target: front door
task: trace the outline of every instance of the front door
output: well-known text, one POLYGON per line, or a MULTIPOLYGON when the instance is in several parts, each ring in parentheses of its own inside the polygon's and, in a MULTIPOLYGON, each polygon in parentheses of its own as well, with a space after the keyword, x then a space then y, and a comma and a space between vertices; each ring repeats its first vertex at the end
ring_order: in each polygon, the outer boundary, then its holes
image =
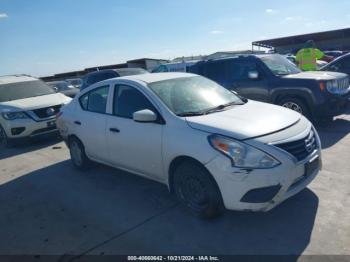
POLYGON ((263 71, 257 66, 255 62, 251 62, 249 61, 245 62, 241 61, 243 62, 237 64, 236 69, 238 71, 233 74, 236 76, 233 80, 233 87, 232 85, 233 90, 244 97, 250 99, 264 102, 268 102, 269 96, 268 82, 265 76, 263 71), (251 79, 249 76, 249 72, 257 72, 259 76, 255 79, 251 79), (238 74, 239 71, 239 76, 238 74))
POLYGON ((162 153, 162 137, 163 125, 158 123, 149 123, 135 122, 133 119, 133 113, 140 110, 147 109, 158 112, 146 96, 135 87, 127 85, 119 85, 114 86, 113 109, 112 115, 109 115, 107 121, 107 135, 109 154, 109 160, 113 165, 152 177, 157 180, 163 180, 162 153))

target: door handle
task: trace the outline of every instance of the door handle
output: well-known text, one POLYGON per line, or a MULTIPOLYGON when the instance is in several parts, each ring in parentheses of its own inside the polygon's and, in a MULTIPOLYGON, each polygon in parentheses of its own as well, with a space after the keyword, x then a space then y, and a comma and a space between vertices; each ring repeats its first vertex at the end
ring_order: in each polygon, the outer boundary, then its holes
POLYGON ((79 121, 74 121, 74 124, 79 125, 81 125, 81 122, 79 121))
POLYGON ((110 130, 109 128, 110 132, 118 133, 121 131, 119 129, 115 128, 110 128, 110 130))

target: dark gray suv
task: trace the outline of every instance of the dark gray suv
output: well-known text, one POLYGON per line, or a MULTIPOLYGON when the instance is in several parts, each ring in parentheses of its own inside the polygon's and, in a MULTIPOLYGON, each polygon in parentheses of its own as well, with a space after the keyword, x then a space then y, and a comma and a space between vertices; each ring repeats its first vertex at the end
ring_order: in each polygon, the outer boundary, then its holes
POLYGON ((89 73, 83 77, 83 83, 80 89, 81 90, 82 90, 93 84, 107 79, 131 75, 137 75, 141 74, 150 73, 149 72, 141 68, 122 68, 120 69, 109 69, 97 71, 89 73))
POLYGON ((268 54, 264 55, 240 55, 228 58, 204 61, 199 62, 188 69, 192 73, 202 75, 215 81, 230 90, 236 91, 240 95, 249 99, 276 104, 289 108, 298 112, 313 120, 330 120, 332 117, 343 113, 348 103, 350 97, 349 78, 346 74, 334 72, 303 72, 283 56, 276 54, 268 54))

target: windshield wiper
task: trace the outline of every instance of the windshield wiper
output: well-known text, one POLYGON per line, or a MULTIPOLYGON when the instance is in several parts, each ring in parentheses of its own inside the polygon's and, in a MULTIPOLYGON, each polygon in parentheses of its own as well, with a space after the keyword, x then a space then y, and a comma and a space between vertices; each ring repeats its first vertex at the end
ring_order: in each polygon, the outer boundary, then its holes
POLYGON ((230 103, 218 105, 218 106, 208 109, 202 112, 205 114, 207 114, 215 112, 221 111, 226 108, 233 105, 241 105, 245 103, 243 102, 244 103, 234 102, 230 102, 230 103))
POLYGON ((200 111, 196 112, 185 112, 177 114, 177 116, 183 117, 188 116, 197 116, 204 115, 204 113, 200 111))
POLYGON ((236 101, 225 104, 222 104, 212 108, 207 109, 200 111, 195 111, 185 112, 177 114, 177 116, 183 116, 181 117, 188 116, 197 116, 204 115, 215 112, 221 111, 226 108, 233 105, 242 105, 246 102, 243 101, 242 103, 236 101))

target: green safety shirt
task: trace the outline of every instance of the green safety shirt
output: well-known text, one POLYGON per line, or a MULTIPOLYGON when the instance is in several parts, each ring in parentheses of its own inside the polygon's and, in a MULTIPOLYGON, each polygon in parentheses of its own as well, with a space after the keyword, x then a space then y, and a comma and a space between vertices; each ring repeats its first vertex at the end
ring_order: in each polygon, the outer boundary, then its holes
POLYGON ((322 58, 324 55, 324 53, 318 49, 312 48, 304 48, 300 50, 299 50, 296 56, 296 60, 298 63, 299 68, 304 71, 316 71, 317 69, 317 60, 322 58))

